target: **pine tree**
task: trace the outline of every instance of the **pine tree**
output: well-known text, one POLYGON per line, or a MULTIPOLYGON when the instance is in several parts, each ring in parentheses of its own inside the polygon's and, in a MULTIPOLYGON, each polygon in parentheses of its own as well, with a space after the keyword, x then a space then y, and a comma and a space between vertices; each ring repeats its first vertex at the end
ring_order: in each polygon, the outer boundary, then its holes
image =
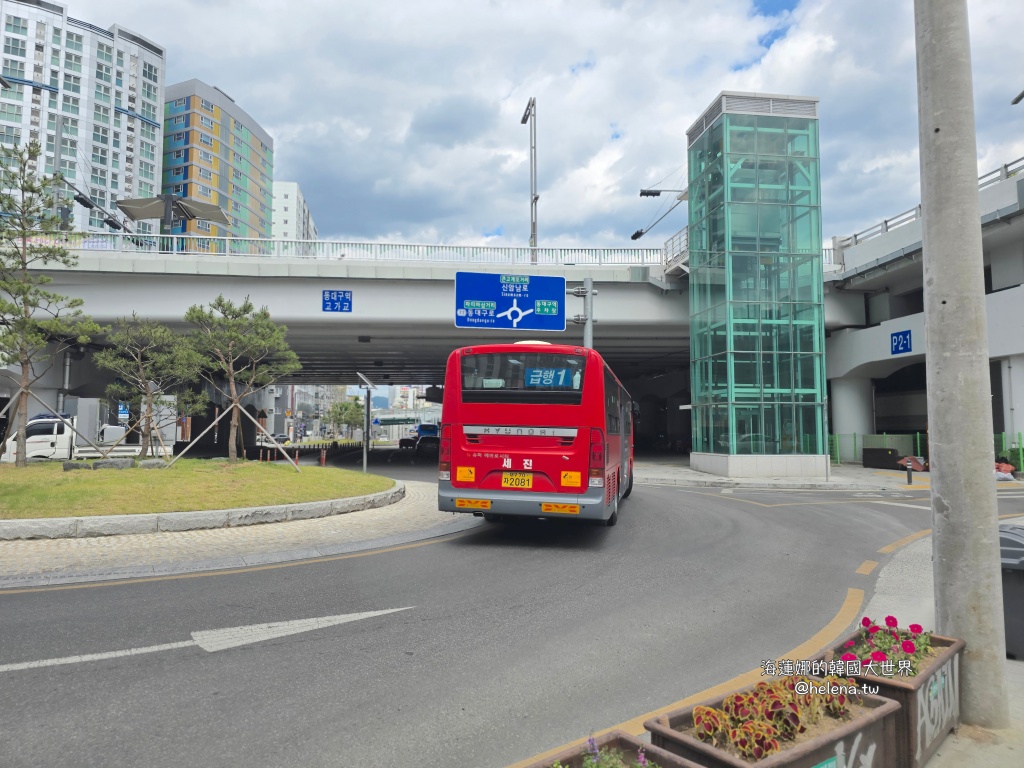
POLYGON ((59 174, 37 174, 37 166, 43 150, 37 141, 19 148, 1 147, 0 166, 0 366, 14 365, 20 367, 19 385, 22 391, 17 407, 17 467, 27 464, 25 437, 28 415, 28 390, 69 347, 86 343, 102 329, 82 311, 82 300, 67 297, 45 289, 53 279, 39 271, 48 268, 75 268, 78 258, 60 245, 60 218, 54 212, 55 202, 64 185, 59 174))
POLYGON ((151 320, 141 319, 134 312, 132 317, 122 319, 115 331, 107 335, 106 340, 111 346, 95 354, 93 358, 97 366, 112 371, 118 379, 107 387, 107 395, 113 400, 129 402, 141 416, 141 433, 142 443, 140 458, 147 458, 153 432, 166 425, 157 422, 156 402, 160 396, 174 395, 176 401, 172 419, 179 413, 194 414, 205 410, 207 399, 205 392, 193 392, 187 386, 199 380, 203 367, 203 359, 186 338, 174 332, 167 326, 151 320))
POLYGON ((263 389, 285 376, 302 369, 298 359, 285 340, 286 328, 273 322, 266 306, 257 311, 248 297, 238 306, 220 294, 207 308, 195 304, 186 312, 185 320, 197 327, 189 336, 192 347, 205 359, 203 376, 226 400, 231 411, 229 438, 229 461, 237 460, 240 440, 241 400, 263 389))

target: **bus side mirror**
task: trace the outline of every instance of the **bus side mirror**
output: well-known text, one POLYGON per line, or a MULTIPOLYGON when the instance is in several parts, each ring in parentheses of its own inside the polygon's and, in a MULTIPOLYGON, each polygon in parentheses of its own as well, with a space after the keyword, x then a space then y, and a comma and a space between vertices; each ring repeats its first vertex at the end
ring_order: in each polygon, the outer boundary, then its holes
POLYGON ((640 407, 638 403, 634 402, 632 404, 632 413, 634 424, 639 423, 640 417, 640 407))
POLYGON ((435 403, 443 403, 443 388, 436 386, 430 386, 426 388, 424 399, 428 402, 435 403))

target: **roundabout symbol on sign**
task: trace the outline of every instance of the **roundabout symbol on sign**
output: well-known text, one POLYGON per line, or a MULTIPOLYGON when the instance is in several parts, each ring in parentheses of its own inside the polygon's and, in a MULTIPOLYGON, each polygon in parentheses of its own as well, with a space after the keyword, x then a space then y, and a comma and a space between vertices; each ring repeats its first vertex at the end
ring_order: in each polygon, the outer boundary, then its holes
POLYGON ((519 321, 525 316, 534 312, 534 310, 532 309, 523 310, 517 307, 517 299, 513 297, 513 302, 511 308, 497 315, 497 317, 508 317, 512 323, 514 328, 517 327, 519 321))

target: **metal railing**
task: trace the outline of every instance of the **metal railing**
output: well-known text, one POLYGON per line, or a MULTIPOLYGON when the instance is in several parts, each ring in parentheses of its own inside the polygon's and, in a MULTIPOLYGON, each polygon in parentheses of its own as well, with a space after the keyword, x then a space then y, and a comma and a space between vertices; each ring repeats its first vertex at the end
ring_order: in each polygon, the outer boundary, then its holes
MULTIPOLYGON (((684 228, 665 241, 662 250, 662 262, 666 269, 672 269, 679 265, 688 265, 689 261, 688 240, 688 226, 684 228)), ((823 264, 830 265, 834 263, 835 252, 833 248, 822 248, 822 254, 823 264)))
POLYGON ((34 244, 60 246, 75 252, 103 251, 168 257, 175 255, 228 256, 386 262, 397 261, 567 266, 578 265, 616 266, 625 265, 654 265, 662 263, 662 251, 658 249, 602 248, 548 248, 371 243, 207 237, 199 236, 110 233, 66 233, 52 236, 38 236, 32 239, 34 244))
MULTIPOLYGON (((914 208, 884 220, 878 224, 848 237, 837 237, 833 239, 835 246, 839 249, 848 248, 881 235, 891 230, 919 219, 922 214, 922 205, 914 208)), ((979 177, 979 190, 991 185, 1016 175, 1024 169, 1024 157, 1015 160, 979 177)))
MULTIPOLYGON (((909 456, 929 458, 929 433, 916 432, 907 434, 833 434, 829 436, 829 447, 833 462, 837 464, 859 462, 863 461, 863 449, 868 448, 882 448, 895 449, 900 457, 909 456)), ((993 458, 1004 458, 1018 470, 1024 468, 1024 434, 1018 432, 1015 437, 1012 433, 1002 432, 993 434, 993 458)))

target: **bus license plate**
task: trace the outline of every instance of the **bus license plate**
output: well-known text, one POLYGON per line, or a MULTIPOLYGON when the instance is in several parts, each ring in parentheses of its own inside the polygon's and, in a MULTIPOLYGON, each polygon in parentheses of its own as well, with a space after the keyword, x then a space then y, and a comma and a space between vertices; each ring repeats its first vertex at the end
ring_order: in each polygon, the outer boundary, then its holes
POLYGON ((532 489, 532 473, 522 472, 502 472, 502 488, 521 489, 532 489))

